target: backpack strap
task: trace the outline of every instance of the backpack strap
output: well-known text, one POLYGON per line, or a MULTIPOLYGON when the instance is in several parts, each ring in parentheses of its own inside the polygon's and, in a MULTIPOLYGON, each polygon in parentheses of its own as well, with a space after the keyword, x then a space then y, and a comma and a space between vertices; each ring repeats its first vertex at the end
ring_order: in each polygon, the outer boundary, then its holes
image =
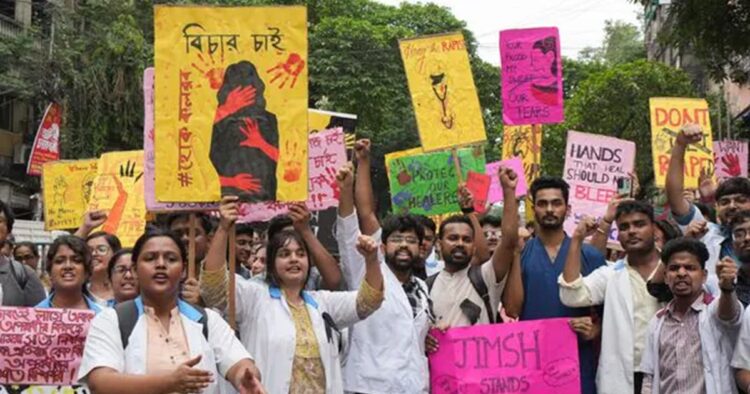
POLYGON ((489 322, 493 323, 497 321, 496 317, 496 313, 493 313, 491 306, 488 288, 482 276, 482 271, 481 273, 482 266, 471 266, 468 271, 468 276, 473 287, 482 300, 486 309, 488 316, 489 322))
MULTIPOLYGON (((129 338, 137 322, 139 316, 137 306, 134 300, 129 300, 115 305, 114 308, 117 315, 123 349, 127 348, 129 342, 129 338)), ((201 314, 200 322, 202 326, 202 334, 208 341, 208 318, 205 308, 195 305, 189 304, 201 314)))

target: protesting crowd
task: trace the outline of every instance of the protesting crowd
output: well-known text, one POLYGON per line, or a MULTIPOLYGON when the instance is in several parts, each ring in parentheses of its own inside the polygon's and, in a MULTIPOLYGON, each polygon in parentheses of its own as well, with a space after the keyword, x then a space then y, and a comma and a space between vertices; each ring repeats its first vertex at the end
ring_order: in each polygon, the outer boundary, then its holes
POLYGON ((13 241, 15 220, 10 200, 0 202, 0 393, 364 393, 546 393, 555 394, 750 393, 750 227, 750 181, 746 174, 725 177, 713 171, 707 103, 694 98, 651 98, 654 162, 636 163, 634 142, 569 130, 563 177, 539 173, 541 124, 560 123, 564 117, 559 34, 556 27, 500 31, 505 127, 531 130, 515 143, 506 135, 502 145, 518 145, 498 163, 486 163, 483 147, 487 137, 461 32, 399 41, 422 146, 385 155, 392 213, 379 212, 374 183, 376 146, 368 138, 355 138, 352 117, 337 113, 316 124, 314 110, 308 112, 306 11, 305 7, 203 7, 155 6, 155 66, 144 71, 144 151, 106 152, 98 159, 41 162, 46 229, 61 230, 47 246, 13 241), (638 166, 655 172, 655 184, 666 198, 666 208, 639 198, 638 166), (330 224, 320 223, 323 211, 334 215, 330 224), (533 150, 515 149, 531 142, 533 150))

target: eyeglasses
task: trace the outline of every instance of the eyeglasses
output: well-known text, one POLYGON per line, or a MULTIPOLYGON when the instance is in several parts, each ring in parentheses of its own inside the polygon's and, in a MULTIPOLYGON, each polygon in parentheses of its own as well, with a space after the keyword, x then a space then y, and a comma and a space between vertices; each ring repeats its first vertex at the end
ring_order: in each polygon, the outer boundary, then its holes
POLYGON ((134 273, 134 267, 132 266, 118 266, 113 269, 113 273, 114 273, 120 276, 125 276, 126 273, 130 273, 132 276, 134 273))
POLYGON ((486 238, 490 238, 492 236, 498 238, 499 238, 502 236, 502 232, 498 230, 493 230, 495 231, 484 231, 484 235, 486 238))
POLYGON ((104 255, 108 253, 111 249, 108 245, 99 245, 95 247, 91 250, 92 255, 104 255))
POLYGON ((36 258, 37 257, 32 254, 27 255, 21 256, 16 256, 16 260, 19 261, 30 261, 36 258))
POLYGON ((411 236, 405 236, 396 235, 389 237, 387 240, 388 243, 392 243, 399 244, 403 242, 405 242, 410 245, 415 245, 419 243, 419 241, 417 237, 411 236))

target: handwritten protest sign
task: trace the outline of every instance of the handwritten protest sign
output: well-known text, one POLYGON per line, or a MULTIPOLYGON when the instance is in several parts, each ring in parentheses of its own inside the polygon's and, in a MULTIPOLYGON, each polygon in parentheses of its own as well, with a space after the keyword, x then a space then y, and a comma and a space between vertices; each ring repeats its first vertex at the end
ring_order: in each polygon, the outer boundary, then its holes
MULTIPOLYGON (((629 173, 634 170, 635 146, 633 142, 600 135, 569 131, 567 139, 565 162, 563 178, 570 186, 570 195, 571 215, 566 219, 564 227, 567 233, 571 234, 582 217, 586 215, 598 218, 605 214, 609 202, 617 195, 617 179, 623 177, 629 177, 629 173)), ((611 233, 610 238, 616 241, 615 234, 611 233)))
POLYGON ((62 230, 76 228, 80 225, 88 204, 97 170, 98 159, 49 162, 43 164, 43 177, 44 217, 46 230, 62 230))
POLYGON ((155 195, 155 181, 154 140, 156 135, 154 127, 154 96, 153 92, 154 80, 154 69, 151 67, 144 70, 143 82, 144 98, 144 181, 145 202, 147 210, 151 212, 190 211, 218 210, 219 204, 211 202, 158 202, 155 195))
POLYGON ((90 210, 103 210, 107 212, 108 216, 101 229, 109 233, 117 235, 124 247, 132 246, 145 229, 146 219, 146 209, 144 195, 144 182, 143 178, 144 170, 144 150, 136 151, 112 152, 103 154, 99 160, 97 174, 88 208, 90 210))
POLYGON ((87 310, 0 307, 0 384, 20 384, 65 385, 75 383, 78 368, 80 364, 89 323, 94 316, 94 312, 87 310))
POLYGON ((404 40, 399 41, 400 52, 403 61, 416 118, 422 147, 426 152, 486 141, 484 124, 463 35, 459 32, 404 40))
POLYGON ((519 322, 511 324, 481 325, 450 329, 445 332, 434 330, 430 333, 439 341, 440 348, 429 357, 432 394, 469 393, 473 394, 486 393, 571 394, 580 393, 580 381, 577 338, 568 323, 568 319, 560 318, 519 322))
MULTIPOLYGON (((458 181, 452 154, 448 150, 393 159, 389 164, 389 179, 392 207, 395 213, 409 212, 415 214, 433 215, 459 211, 458 198, 458 181)), ((465 148, 458 150, 459 161, 464 180, 470 170, 481 174, 485 171, 485 161, 484 152, 479 148, 465 148)))
MULTIPOLYGON (((521 157, 523 162, 525 178, 527 185, 531 185, 540 173, 542 137, 543 134, 541 125, 533 125, 511 126, 504 125, 502 153, 501 158, 505 160, 515 157, 521 157)), ((525 203, 525 217, 527 222, 534 220, 533 204, 531 200, 531 196, 527 196, 525 203)))
POLYGON ((479 173, 472 171, 467 172, 466 187, 470 192, 473 198, 475 211, 479 213, 484 213, 488 201, 487 197, 490 189, 491 177, 488 175, 479 173))
POLYGON ((399 158, 410 156, 414 156, 419 155, 425 153, 420 146, 415 148, 412 148, 400 151, 388 153, 384 155, 384 161, 387 174, 390 174, 390 163, 399 158))
POLYGON ((692 144, 687 148, 685 156, 685 171, 684 184, 685 188, 694 189, 698 187, 698 179, 702 169, 713 170, 714 166, 714 159, 712 151, 713 145, 711 127, 707 102, 703 99, 683 98, 650 98, 650 113, 652 142, 653 164, 655 175, 655 182, 658 187, 664 187, 674 140, 683 124, 698 123, 703 128, 703 140, 698 144, 692 144))
POLYGON ((559 34, 557 27, 506 30, 500 32, 500 49, 502 82, 503 120, 504 125, 518 125, 560 123, 564 120, 563 102, 562 67, 559 34))
MULTIPOLYGON (((339 191, 335 178, 336 173, 347 161, 345 146, 345 135, 341 126, 332 129, 310 134, 308 151, 309 185, 308 199, 305 204, 309 210, 316 211, 338 206, 339 191)), ((243 204, 240 208, 240 222, 265 221, 270 219, 277 215, 288 212, 288 204, 282 203, 257 203, 253 204, 243 204)))
POLYGON ((47 162, 59 160, 60 156, 59 149, 59 145, 60 129, 62 121, 62 109, 60 105, 56 103, 50 103, 47 107, 44 115, 37 131, 32 148, 28 163, 27 171, 27 175, 38 176, 42 174, 42 165, 47 162))
POLYGON ((713 141, 713 148, 715 167, 715 175, 720 179, 739 176, 744 177, 748 177, 748 141, 729 140, 713 141))
POLYGON ((337 127, 341 127, 344 130, 347 153, 353 150, 356 139, 355 132, 357 120, 357 115, 342 113, 312 109, 308 109, 308 125, 309 133, 315 133, 337 127))
POLYGON ((522 160, 518 157, 513 157, 513 158, 486 164, 486 174, 491 177, 491 182, 488 197, 488 202, 493 203, 503 201, 504 198, 498 175, 499 168, 510 168, 514 170, 518 176, 518 182, 516 188, 516 197, 520 197, 526 195, 527 191, 527 184, 522 160))
POLYGON ((155 138, 156 197, 158 201, 189 202, 219 201, 220 195, 233 194, 248 202, 276 201, 304 201, 307 197, 307 106, 308 102, 307 31, 306 7, 297 6, 247 7, 174 6, 158 5, 154 7, 155 45, 155 125, 159 138, 155 138))

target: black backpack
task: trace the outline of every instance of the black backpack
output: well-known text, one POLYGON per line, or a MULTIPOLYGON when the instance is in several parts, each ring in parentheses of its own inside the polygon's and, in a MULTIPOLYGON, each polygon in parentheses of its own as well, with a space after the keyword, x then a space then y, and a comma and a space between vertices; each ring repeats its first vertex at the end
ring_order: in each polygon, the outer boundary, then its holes
MULTIPOLYGON (((28 275, 26 270, 23 264, 12 259, 7 259, 10 265, 10 271, 21 290, 24 290, 28 281, 28 275)), ((0 256, 1 259, 5 257, 0 256)))
MULTIPOLYGON (((471 266, 468 271, 467 275, 474 289, 483 301, 490 323, 494 323, 499 321, 496 311, 493 313, 490 302, 489 291, 482 276, 481 266, 471 266)), ((470 300, 466 299, 461 304, 462 310, 473 326, 478 320, 478 314, 474 313, 467 313, 467 304, 474 305, 470 300)), ((425 281, 428 287, 430 293, 439 272, 428 277, 425 281)))
MULTIPOLYGON (((129 300, 115 305, 114 308, 117 314, 121 340, 123 345, 123 349, 126 349, 128 345, 130 336, 138 319, 138 310, 134 300, 129 300)), ((201 317, 199 321, 202 325, 202 332, 205 339, 208 340, 208 334, 207 315, 205 309, 197 305, 189 304, 201 313, 201 317)))

